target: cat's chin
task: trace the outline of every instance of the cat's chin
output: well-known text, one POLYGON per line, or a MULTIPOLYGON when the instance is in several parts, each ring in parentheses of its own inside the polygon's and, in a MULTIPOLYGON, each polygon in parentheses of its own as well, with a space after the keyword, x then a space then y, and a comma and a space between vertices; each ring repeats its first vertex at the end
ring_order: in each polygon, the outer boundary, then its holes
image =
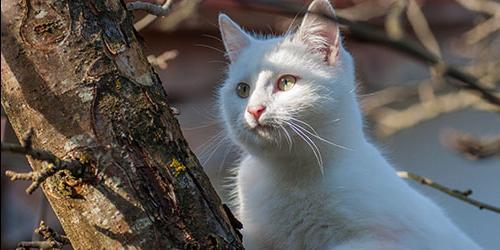
POLYGON ((246 136, 247 139, 251 139, 246 143, 250 143, 260 147, 276 144, 276 129, 269 125, 262 124, 258 124, 258 125, 252 127, 247 125, 246 127, 246 131, 249 135, 246 136))

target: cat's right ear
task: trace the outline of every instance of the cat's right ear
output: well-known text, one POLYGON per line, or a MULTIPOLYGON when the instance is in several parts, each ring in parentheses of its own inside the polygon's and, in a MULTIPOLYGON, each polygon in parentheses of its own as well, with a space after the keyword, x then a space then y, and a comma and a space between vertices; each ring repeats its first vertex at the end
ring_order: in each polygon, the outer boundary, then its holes
POLYGON ((219 27, 224 45, 228 56, 231 62, 233 62, 236 60, 242 49, 250 45, 251 39, 242 29, 225 14, 221 13, 218 18, 219 22, 219 27))
POLYGON ((314 51, 321 53, 326 63, 332 65, 337 61, 340 50, 340 32, 337 24, 335 20, 336 18, 335 12, 329 0, 313 0, 310 5, 297 32, 297 38, 310 47, 314 51))

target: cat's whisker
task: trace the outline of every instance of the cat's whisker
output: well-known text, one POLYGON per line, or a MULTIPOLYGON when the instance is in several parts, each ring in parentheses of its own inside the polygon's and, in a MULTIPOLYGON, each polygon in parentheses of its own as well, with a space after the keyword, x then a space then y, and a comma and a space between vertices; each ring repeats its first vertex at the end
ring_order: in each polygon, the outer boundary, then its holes
POLYGON ((299 119, 292 117, 289 118, 292 120, 303 124, 312 130, 315 134, 319 136, 316 130, 309 124, 299 119))
POLYGON ((294 27, 295 22, 297 18, 299 15, 299 13, 297 13, 291 21, 285 33, 284 32, 284 36, 288 36, 288 35, 292 34, 292 30, 294 27))
POLYGON ((216 145, 213 150, 205 160, 203 161, 202 166, 206 166, 206 165, 213 156, 220 146, 224 144, 225 141, 229 139, 230 138, 228 138, 224 136, 224 137, 221 138, 216 145))
POLYGON ((353 151, 353 149, 347 147, 342 145, 337 144, 326 139, 320 136, 316 133, 313 133, 301 126, 295 123, 294 124, 294 125, 301 129, 305 132, 318 139, 330 145, 341 148, 342 149, 353 151))
POLYGON ((221 60, 210 60, 206 62, 209 63, 216 63, 220 64, 229 65, 229 62, 221 60))
POLYGON ((189 108, 193 110, 195 112, 202 118, 207 121, 212 122, 222 122, 216 115, 212 115, 215 113, 213 107, 210 107, 198 105, 189 106, 189 108))
POLYGON ((208 45, 204 44, 196 44, 193 46, 200 47, 211 49, 218 52, 223 54, 224 55, 227 53, 221 49, 208 45))
POLYGON ((232 152, 233 148, 229 146, 225 151, 223 158, 217 169, 216 176, 216 180, 218 180, 220 186, 222 183, 223 185, 222 180, 224 179, 222 173, 224 169, 224 165, 227 158, 230 153, 232 152))
POLYGON ((306 142, 306 143, 311 149, 316 159, 320 169, 322 175, 324 175, 323 161, 320 150, 319 149, 315 143, 313 142, 311 138, 310 138, 299 129, 292 124, 287 122, 284 122, 288 125, 289 125, 292 130, 302 139, 306 142))
POLYGON ((290 135, 284 126, 280 124, 277 124, 281 127, 285 134, 289 145, 289 152, 293 151, 292 150, 293 143, 292 139, 290 135))
POLYGON ((225 132, 221 130, 216 134, 212 136, 196 148, 195 151, 200 159, 204 158, 206 155, 208 151, 210 146, 215 142, 219 140, 220 138, 225 136, 223 133, 225 132))
POLYGON ((201 125, 193 127, 182 127, 180 128, 184 131, 189 131, 196 130, 200 129, 214 126, 222 123, 222 121, 217 121, 219 122, 215 122, 201 125))
POLYGON ((203 34, 201 35, 209 38, 211 38, 220 42, 223 42, 222 39, 216 36, 208 34, 203 34))

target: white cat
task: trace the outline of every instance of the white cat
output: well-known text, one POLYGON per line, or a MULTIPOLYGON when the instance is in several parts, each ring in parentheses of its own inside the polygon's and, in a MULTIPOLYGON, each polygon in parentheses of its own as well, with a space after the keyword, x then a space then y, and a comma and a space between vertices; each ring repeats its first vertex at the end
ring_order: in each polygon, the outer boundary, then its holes
POLYGON ((393 168, 367 139, 363 132, 363 122, 355 91, 355 78, 353 61, 349 53, 343 48, 339 31, 336 23, 326 19, 322 15, 334 17, 334 10, 327 0, 315 0, 310 4, 308 13, 295 33, 268 39, 257 39, 248 35, 226 15, 219 15, 219 25, 230 62, 227 78, 219 93, 220 108, 229 136, 242 150, 244 154, 237 173, 236 190, 239 210, 237 214, 243 225, 243 241, 246 249, 465 249, 481 249, 455 226, 438 206, 414 190, 398 177, 393 168))

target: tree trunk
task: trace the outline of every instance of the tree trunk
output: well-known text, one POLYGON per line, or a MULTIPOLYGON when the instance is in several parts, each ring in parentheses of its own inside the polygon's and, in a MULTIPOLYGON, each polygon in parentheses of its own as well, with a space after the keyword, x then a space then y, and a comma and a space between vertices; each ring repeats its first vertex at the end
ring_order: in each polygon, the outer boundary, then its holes
MULTIPOLYGON (((168 249, 172 248, 185 249, 241 249, 241 243, 230 223, 221 203, 199 163, 189 148, 167 103, 167 98, 159 79, 145 58, 140 41, 132 26, 132 16, 125 9, 123 2, 117 0, 2 0, 1 53, 2 93, 1 102, 19 138, 32 127, 35 131, 32 146, 50 151, 62 158, 76 158, 90 163, 81 177, 62 171, 47 180, 42 188, 75 249, 168 249)), ((32 169, 40 169, 44 164, 30 159, 32 169)))

